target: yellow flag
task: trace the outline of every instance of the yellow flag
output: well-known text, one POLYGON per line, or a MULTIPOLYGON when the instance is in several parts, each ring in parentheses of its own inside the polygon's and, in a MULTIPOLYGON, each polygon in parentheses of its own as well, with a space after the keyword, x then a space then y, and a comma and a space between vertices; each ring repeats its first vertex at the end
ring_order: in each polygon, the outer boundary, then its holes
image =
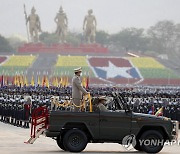
POLYGON ((58 81, 57 77, 54 77, 53 80, 53 86, 58 87, 58 81))
POLYGON ((86 77, 84 76, 82 80, 82 86, 85 87, 86 87, 86 77))
POLYGON ((40 87, 40 76, 38 76, 38 84, 40 87))
POLYGON ((34 80, 34 76, 32 74, 31 85, 32 86, 34 86, 35 85, 34 80))
POLYGON ((18 78, 17 80, 17 75, 15 75, 15 78, 14 83, 17 87, 17 84, 18 80, 17 82, 18 78))
POLYGON ((17 76, 17 85, 19 88, 20 84, 20 78, 21 77, 17 76))
POLYGON ((66 86, 65 85, 65 79, 63 75, 62 80, 62 87, 66 86))
POLYGON ((6 78, 4 74, 3 77, 3 83, 4 81, 3 85, 6 85, 6 78))
POLYGON ((24 83, 27 87, 28 85, 28 83, 26 75, 24 78, 24 83))
POLYGON ((56 80, 54 76, 53 78, 52 85, 55 86, 56 86, 56 80))
POLYGON ((69 81, 68 76, 66 76, 65 84, 66 88, 69 84, 69 81))
POLYGON ((61 76, 60 81, 60 86, 62 86, 63 82, 63 78, 61 76))

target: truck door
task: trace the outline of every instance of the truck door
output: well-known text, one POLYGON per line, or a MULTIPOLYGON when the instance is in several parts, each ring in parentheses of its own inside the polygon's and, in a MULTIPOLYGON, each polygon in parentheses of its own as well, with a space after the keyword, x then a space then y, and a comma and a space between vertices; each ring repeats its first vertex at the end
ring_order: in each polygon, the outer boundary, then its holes
POLYGON ((125 136, 130 134, 131 120, 131 113, 127 113, 124 111, 121 111, 117 112, 100 112, 100 120, 99 118, 100 124, 100 139, 118 140, 122 140, 125 136))

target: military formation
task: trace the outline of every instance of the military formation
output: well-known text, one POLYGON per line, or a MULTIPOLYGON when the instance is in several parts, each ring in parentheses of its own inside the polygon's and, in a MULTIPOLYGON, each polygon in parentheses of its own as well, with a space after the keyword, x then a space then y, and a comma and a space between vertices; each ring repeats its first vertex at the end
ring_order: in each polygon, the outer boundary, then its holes
MULTIPOLYGON (((71 100, 72 91, 72 87, 48 87, 50 88, 42 87, 31 87, 33 86, 26 87, 6 86, 0 88, 0 119, 2 122, 11 124, 18 127, 29 128, 29 124, 31 117, 32 112, 33 113, 34 109, 40 106, 46 106, 50 111, 52 103, 51 100, 52 96, 58 96, 58 102, 63 103, 67 100, 71 100)), ((173 120, 177 120, 180 121, 180 89, 171 87, 172 88, 166 87, 133 87, 129 88, 123 87, 119 88, 115 87, 90 87, 86 90, 90 93, 92 97, 97 97, 102 96, 111 97, 112 92, 117 92, 122 94, 126 98, 127 102, 134 112, 152 114, 152 109, 153 107, 154 113, 158 111, 163 106, 163 116, 169 117, 173 120)), ((110 103, 105 103, 105 106, 110 110, 114 110, 110 103)), ((56 109, 59 110, 71 110, 70 108, 66 108, 61 106, 56 109)))
POLYGON ((16 126, 20 127, 29 128, 29 123, 31 114, 33 113, 34 109, 40 106, 44 106, 48 107, 49 110, 51 106, 51 99, 50 101, 51 96, 57 96, 59 95, 63 97, 62 94, 67 98, 70 93, 70 89, 68 88, 60 88, 62 89, 56 88, 36 87, 30 87, 32 86, 26 87, 21 87, 11 86, 1 87, 0 90, 0 121, 4 122, 5 123, 9 123, 16 126))

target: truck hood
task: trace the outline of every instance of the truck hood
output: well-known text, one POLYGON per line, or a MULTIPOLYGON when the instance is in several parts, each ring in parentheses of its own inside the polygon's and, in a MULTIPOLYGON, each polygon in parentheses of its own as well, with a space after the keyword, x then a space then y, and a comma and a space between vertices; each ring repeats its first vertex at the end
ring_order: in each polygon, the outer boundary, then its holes
POLYGON ((132 113, 134 118, 146 119, 153 120, 164 120, 165 118, 166 117, 160 116, 158 117, 154 115, 147 114, 139 113, 133 113, 135 112, 132 113))

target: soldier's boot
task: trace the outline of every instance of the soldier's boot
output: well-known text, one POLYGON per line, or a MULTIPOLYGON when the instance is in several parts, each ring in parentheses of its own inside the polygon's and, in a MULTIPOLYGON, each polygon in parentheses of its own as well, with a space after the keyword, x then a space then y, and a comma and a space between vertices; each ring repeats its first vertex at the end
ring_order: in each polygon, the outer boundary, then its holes
POLYGON ((4 122, 4 116, 2 116, 2 122, 4 122))
POLYGON ((19 126, 22 127, 22 122, 21 120, 19 126))
POLYGON ((4 123, 7 123, 7 117, 4 117, 4 123))
POLYGON ((29 128, 29 122, 26 122, 26 128, 29 128))
POLYGON ((19 120, 17 120, 16 126, 19 127, 19 120))
POLYGON ((6 122, 9 123, 10 123, 10 118, 8 116, 6 122))
POLYGON ((26 122, 24 121, 23 129, 24 128, 26 128, 26 122))
POLYGON ((13 126, 14 123, 14 119, 12 117, 11 119, 11 123, 13 126))
POLYGON ((16 118, 13 125, 16 126, 17 124, 16 118))

